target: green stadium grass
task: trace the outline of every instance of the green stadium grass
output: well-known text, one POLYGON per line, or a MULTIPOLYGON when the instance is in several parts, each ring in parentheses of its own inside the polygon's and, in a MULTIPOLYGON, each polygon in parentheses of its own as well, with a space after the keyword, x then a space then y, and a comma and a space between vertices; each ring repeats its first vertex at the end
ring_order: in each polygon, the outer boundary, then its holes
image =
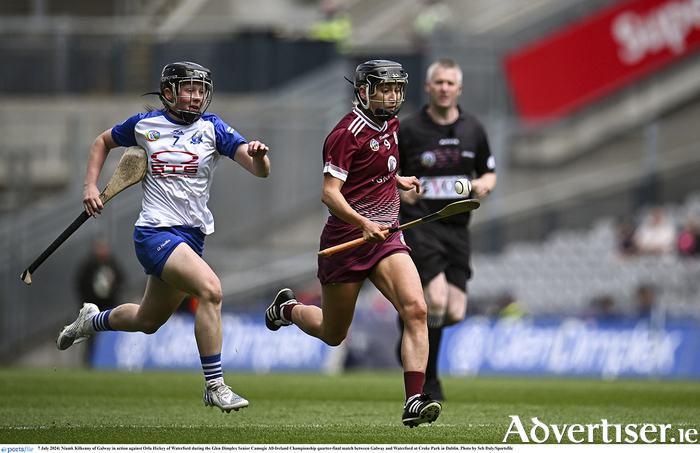
MULTIPOLYGON (((529 433, 533 417, 546 424, 577 424, 600 423, 602 418, 613 424, 671 424, 674 430, 700 429, 700 382, 577 380, 573 379, 477 378, 444 378, 443 384, 447 398, 443 405, 443 413, 435 423, 410 429, 401 424, 403 387, 401 371, 347 373, 335 376, 308 374, 226 374, 227 384, 250 401, 250 407, 237 412, 226 413, 205 407, 202 400, 203 377, 197 372, 111 372, 91 370, 0 368, 0 444, 395 444, 502 444, 511 422, 510 415, 518 415, 529 433)), ((518 436, 512 435, 506 440, 510 444, 522 443, 518 436)), ((554 435, 549 437, 548 443, 555 443, 554 435)), ((602 443, 600 435, 593 442, 602 443)))

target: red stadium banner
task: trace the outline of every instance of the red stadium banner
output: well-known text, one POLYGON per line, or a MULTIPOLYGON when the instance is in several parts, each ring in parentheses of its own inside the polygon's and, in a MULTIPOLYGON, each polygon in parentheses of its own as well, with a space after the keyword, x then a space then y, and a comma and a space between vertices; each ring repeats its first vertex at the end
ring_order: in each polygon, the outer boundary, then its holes
POLYGON ((603 9, 564 28, 517 50, 506 56, 504 63, 507 77, 518 113, 526 122, 535 123, 566 115, 678 61, 700 48, 700 0, 628 0, 603 9))

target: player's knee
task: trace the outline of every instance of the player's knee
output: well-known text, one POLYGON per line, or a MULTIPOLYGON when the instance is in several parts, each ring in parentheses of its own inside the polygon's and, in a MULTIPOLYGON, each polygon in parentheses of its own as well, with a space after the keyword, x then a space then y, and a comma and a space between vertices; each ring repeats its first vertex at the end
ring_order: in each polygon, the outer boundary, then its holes
POLYGON ((216 305, 221 305, 222 301, 222 290, 220 282, 218 279, 213 279, 201 285, 199 292, 198 299, 200 303, 208 303, 216 305))
POLYGON ((156 320, 146 320, 141 322, 140 328, 139 330, 144 333, 150 335, 156 333, 159 329, 164 323, 156 320))
POLYGON ((335 347, 340 345, 344 339, 345 338, 335 337, 331 337, 333 338, 326 339, 324 342, 328 345, 332 347, 335 347))
POLYGON ((324 334, 321 339, 328 345, 333 347, 338 346, 342 343, 347 336, 347 331, 343 332, 333 332, 324 334))
POLYGON ((427 319, 427 315, 428 311, 426 303, 423 299, 416 299, 411 302, 404 305, 402 310, 400 314, 404 322, 408 324, 414 321, 425 323, 427 319))

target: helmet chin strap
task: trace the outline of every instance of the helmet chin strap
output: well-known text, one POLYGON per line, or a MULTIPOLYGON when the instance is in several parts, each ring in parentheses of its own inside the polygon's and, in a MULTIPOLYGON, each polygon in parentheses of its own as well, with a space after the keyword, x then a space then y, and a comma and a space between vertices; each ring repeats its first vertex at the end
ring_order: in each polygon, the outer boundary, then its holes
POLYGON ((396 113, 382 107, 377 107, 373 113, 373 116, 382 121, 388 121, 395 117, 396 113))
POLYGON ((370 108, 366 108, 362 107, 365 112, 371 119, 376 120, 375 122, 382 123, 390 120, 396 116, 396 111, 393 112, 387 109, 381 107, 377 107, 373 112, 370 108))
POLYGON ((181 111, 177 111, 173 109, 169 109, 169 112, 174 116, 183 122, 188 123, 186 124, 191 124, 195 122, 197 118, 197 114, 195 112, 181 111), (187 113, 192 113, 192 118, 186 118, 185 114, 189 114, 187 113))
POLYGON ((174 116, 183 122, 190 124, 194 123, 198 119, 202 116, 198 111, 194 111, 190 110, 190 106, 186 109, 176 109, 175 107, 177 104, 177 94, 175 97, 175 101, 172 102, 172 106, 168 109, 174 116))

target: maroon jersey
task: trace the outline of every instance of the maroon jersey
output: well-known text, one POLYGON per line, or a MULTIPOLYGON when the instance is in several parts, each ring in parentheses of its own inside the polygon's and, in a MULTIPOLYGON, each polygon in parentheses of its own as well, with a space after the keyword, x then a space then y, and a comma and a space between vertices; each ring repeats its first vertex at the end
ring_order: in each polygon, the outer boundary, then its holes
MULTIPOLYGON (((344 181, 341 192, 350 206, 362 216, 382 225, 393 226, 397 220, 400 205, 398 189, 395 178, 398 165, 398 134, 399 122, 397 118, 392 119, 380 127, 371 121, 360 108, 355 108, 342 118, 326 139, 323 150, 324 172, 344 181)), ((328 224, 346 223, 331 214, 328 224)))

